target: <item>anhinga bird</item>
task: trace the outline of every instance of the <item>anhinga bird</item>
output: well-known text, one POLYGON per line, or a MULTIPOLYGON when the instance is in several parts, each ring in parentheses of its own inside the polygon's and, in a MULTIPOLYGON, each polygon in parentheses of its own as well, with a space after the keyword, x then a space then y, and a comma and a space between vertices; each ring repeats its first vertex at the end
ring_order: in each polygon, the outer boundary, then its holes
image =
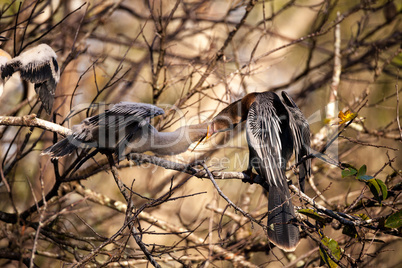
MULTIPOLYGON (((278 95, 272 92, 265 92, 261 93, 251 93, 231 104, 219 113, 213 120, 209 127, 207 138, 214 133, 228 130, 233 128, 239 123, 246 120, 246 131, 249 148, 249 165, 246 172, 251 175, 253 167, 269 186, 268 207, 268 236, 271 242, 286 251, 294 251, 299 242, 299 230, 295 222, 295 214, 288 187, 285 171, 287 163, 295 150, 296 159, 300 159, 309 152, 309 130, 308 123, 299 109, 286 93, 283 93, 284 103, 280 99, 278 95)), ((305 161, 300 169, 300 178, 310 174, 310 162, 305 161)))
POLYGON ((18 57, 12 58, 4 51, 0 51, 0 68, 1 78, 3 83, 16 72, 20 73, 21 78, 35 84, 35 90, 39 96, 45 110, 49 115, 53 106, 55 91, 60 78, 60 73, 57 61, 57 56, 51 47, 45 44, 41 44, 22 53, 18 57), (3 55, 8 55, 8 59, 6 61, 7 56, 1 57, 3 55))
POLYGON ((62 157, 71 153, 79 147, 84 148, 92 147, 102 151, 114 153, 120 158, 131 153, 139 153, 150 151, 156 154, 163 155, 178 154, 186 151, 191 144, 207 134, 207 124, 202 124, 186 126, 181 127, 173 132, 158 132, 150 123, 150 119, 165 113, 162 109, 150 104, 127 102, 122 102, 114 105, 109 111, 84 119, 80 124, 72 126, 73 134, 68 136, 55 144, 44 150, 43 154, 47 154, 54 158, 62 157))
MULTIPOLYGON (((309 125, 307 120, 301 111, 296 104, 285 91, 282 91, 282 97, 284 102, 287 106, 288 109, 291 113, 293 117, 300 135, 301 135, 301 146, 297 147, 297 152, 298 152, 295 156, 296 163, 302 160, 303 156, 308 156, 310 153, 310 144, 311 146, 310 137, 310 130, 309 125)), ((311 157, 302 162, 299 166, 299 183, 301 191, 304 192, 305 179, 311 176, 311 157)))

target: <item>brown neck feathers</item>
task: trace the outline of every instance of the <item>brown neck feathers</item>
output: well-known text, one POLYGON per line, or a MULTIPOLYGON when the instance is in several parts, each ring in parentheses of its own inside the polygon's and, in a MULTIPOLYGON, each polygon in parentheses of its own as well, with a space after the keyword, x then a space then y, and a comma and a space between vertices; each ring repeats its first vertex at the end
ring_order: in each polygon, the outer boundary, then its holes
POLYGON ((247 119, 248 112, 252 104, 255 100, 257 93, 251 93, 246 95, 246 96, 239 100, 234 102, 220 112, 213 120, 214 132, 224 131, 228 129, 234 128, 237 124, 247 119))

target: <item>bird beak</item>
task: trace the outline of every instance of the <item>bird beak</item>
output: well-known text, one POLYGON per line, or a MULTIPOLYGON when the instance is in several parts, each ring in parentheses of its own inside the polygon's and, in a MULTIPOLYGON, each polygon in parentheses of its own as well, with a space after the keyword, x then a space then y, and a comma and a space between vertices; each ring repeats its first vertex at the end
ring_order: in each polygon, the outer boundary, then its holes
POLYGON ((196 145, 192 150, 192 152, 197 148, 200 143, 204 140, 206 136, 205 136, 201 138, 196 145))
POLYGON ((205 136, 201 138, 193 149, 192 152, 196 149, 201 142, 204 141, 205 138, 205 141, 209 139, 212 135, 212 133, 210 133, 210 129, 212 129, 209 124, 207 127, 207 132, 206 136, 205 136))
POLYGON ((205 138, 205 140, 207 140, 213 135, 211 134, 210 133, 210 125, 208 125, 207 130, 207 134, 205 138))

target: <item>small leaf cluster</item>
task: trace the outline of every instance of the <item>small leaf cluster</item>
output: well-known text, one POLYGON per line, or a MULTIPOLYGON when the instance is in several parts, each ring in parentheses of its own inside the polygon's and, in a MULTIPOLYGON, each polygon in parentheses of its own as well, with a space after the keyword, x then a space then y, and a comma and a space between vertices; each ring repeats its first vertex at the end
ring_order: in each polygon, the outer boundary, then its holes
POLYGON ((367 170, 366 164, 362 166, 358 169, 353 166, 349 164, 344 164, 342 165, 346 168, 342 171, 342 178, 353 176, 358 180, 365 183, 367 185, 377 201, 381 204, 382 201, 386 199, 388 195, 388 191, 387 187, 382 180, 376 178, 372 176, 366 174, 367 170))

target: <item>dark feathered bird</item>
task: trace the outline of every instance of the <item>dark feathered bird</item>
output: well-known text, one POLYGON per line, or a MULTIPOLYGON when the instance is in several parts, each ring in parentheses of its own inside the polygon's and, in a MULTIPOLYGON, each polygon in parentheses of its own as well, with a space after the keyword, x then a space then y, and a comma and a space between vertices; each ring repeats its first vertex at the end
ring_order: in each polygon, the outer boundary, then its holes
POLYGON ((18 56, 9 60, 1 66, 1 77, 4 82, 15 73, 19 71, 21 78, 34 84, 35 89, 47 113, 50 114, 53 105, 56 87, 60 77, 60 73, 56 54, 51 47, 45 44, 41 44, 22 53, 18 56))
POLYGON ((115 150, 124 149, 123 146, 133 139, 135 135, 139 135, 144 132, 143 127, 148 128, 148 124, 151 118, 164 113, 162 109, 153 105, 147 104, 127 102, 121 102, 114 105, 110 110, 106 110, 105 112, 85 119, 79 124, 72 127, 73 133, 50 147, 44 150, 42 154, 48 154, 55 158, 62 157, 70 154, 79 147, 84 148, 92 147, 100 149, 115 150))
MULTIPOLYGON (((223 110, 213 119, 208 132, 208 136, 214 133, 234 128, 239 123, 246 120, 246 131, 250 157, 249 161, 248 174, 254 168, 260 176, 264 178, 269 186, 268 207, 268 236, 271 242, 286 251, 294 251, 299 242, 299 230, 296 224, 295 214, 289 191, 285 174, 286 165, 295 150, 297 160, 308 153, 309 140, 308 125, 302 113, 288 96, 284 95, 286 105, 281 101, 278 95, 272 92, 264 92, 262 93, 252 93, 233 103, 223 110)), ((310 175, 310 161, 303 168, 303 176, 310 175)))
POLYGON ((122 102, 115 105, 110 109, 101 114, 84 119, 80 124, 72 126, 73 134, 68 136, 52 146, 44 150, 42 154, 47 154, 54 158, 62 157, 71 153, 79 147, 92 147, 104 151, 115 153, 120 159, 130 153, 140 153, 148 151, 163 155, 176 154, 183 152, 195 141, 206 135, 207 131, 207 124, 200 124, 180 127, 175 132, 158 132, 150 123, 150 119, 155 116, 161 115, 165 112, 160 108, 150 104, 127 102, 122 102))
MULTIPOLYGON (((299 132, 301 136, 301 141, 302 141, 301 145, 298 149, 298 153, 295 155, 296 163, 298 163, 303 157, 310 154, 310 130, 309 125, 307 120, 301 111, 296 104, 285 91, 282 91, 282 97, 289 110, 293 116, 295 122, 299 132)), ((311 176, 311 157, 302 162, 299 166, 299 181, 300 189, 304 192, 305 179, 311 176)))

